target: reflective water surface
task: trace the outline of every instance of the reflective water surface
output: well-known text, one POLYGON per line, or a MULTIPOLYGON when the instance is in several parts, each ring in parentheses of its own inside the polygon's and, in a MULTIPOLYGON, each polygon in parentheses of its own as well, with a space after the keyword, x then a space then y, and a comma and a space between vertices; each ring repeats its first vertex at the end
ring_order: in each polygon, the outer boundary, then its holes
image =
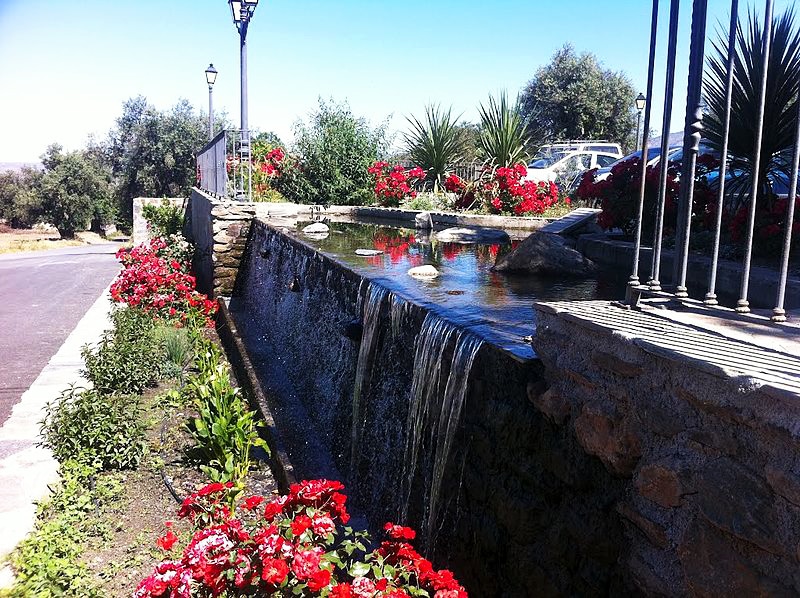
POLYGON ((503 244, 466 244, 437 242, 435 236, 424 232, 384 225, 343 222, 331 222, 328 235, 305 235, 300 230, 310 222, 296 222, 289 233, 320 251, 346 264, 360 274, 384 286, 395 294, 417 303, 522 358, 534 357, 533 349, 524 339, 535 330, 535 315, 531 304, 536 300, 622 299, 628 273, 602 271, 595 277, 580 279, 564 277, 501 274, 491 270, 498 255, 511 249, 519 241, 503 244), (441 273, 436 279, 424 280, 407 275, 408 269, 422 265, 433 265, 441 273), (358 249, 382 251, 379 255, 363 256, 355 254, 358 249))

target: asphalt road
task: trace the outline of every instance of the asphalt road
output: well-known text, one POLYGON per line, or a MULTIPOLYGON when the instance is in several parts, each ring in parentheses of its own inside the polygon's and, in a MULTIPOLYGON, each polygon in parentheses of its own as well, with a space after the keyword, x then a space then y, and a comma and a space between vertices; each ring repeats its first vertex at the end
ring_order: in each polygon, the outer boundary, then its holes
POLYGON ((113 256, 120 244, 104 244, 43 251, 0 255, 0 426, 8 419, 12 409, 90 307, 119 271, 119 264, 113 256))

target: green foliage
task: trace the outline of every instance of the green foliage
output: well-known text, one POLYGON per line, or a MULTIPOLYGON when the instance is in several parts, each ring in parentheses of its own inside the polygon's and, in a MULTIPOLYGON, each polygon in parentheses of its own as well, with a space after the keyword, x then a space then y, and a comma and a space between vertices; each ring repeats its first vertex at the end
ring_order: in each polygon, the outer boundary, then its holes
POLYGON ((526 124, 521 112, 519 97, 515 106, 510 105, 504 91, 498 101, 491 95, 487 106, 481 104, 479 108, 482 124, 480 135, 480 143, 485 154, 492 162, 495 167, 510 167, 520 162, 527 162, 529 156, 528 147, 530 139, 527 133, 526 124))
POLYGON ((621 72, 615 72, 602 68, 596 57, 590 53, 576 54, 571 45, 566 45, 555 53, 550 63, 538 70, 521 94, 521 110, 528 123, 532 140, 537 146, 547 142, 568 139, 603 139, 620 143, 626 148, 632 147, 635 135, 636 117, 634 106, 635 92, 629 79, 621 72))
POLYGON ((99 522, 99 516, 122 494, 122 486, 116 476, 96 476, 97 470, 75 461, 66 461, 61 465, 60 474, 61 480, 51 497, 39 505, 34 531, 16 549, 9 559, 16 574, 15 584, 6 595, 12 598, 99 598, 103 595, 95 586, 88 568, 80 560, 86 541, 93 537, 105 537, 107 529, 99 522))
POLYGON ((84 230, 95 220, 102 222, 109 220, 111 214, 109 173, 101 166, 84 152, 79 151, 64 153, 58 144, 52 144, 41 158, 45 169, 41 182, 42 208, 46 216, 65 238, 73 238, 76 231, 84 230))
POLYGON ((100 394, 109 394, 113 393, 137 395, 157 381, 161 375, 160 366, 163 360, 163 347, 152 337, 155 326, 152 317, 140 310, 129 308, 119 308, 112 313, 113 329, 105 331, 96 348, 85 347, 82 352, 86 367, 84 374, 100 394))
MULTIPOLYGON (((800 88, 800 34, 794 25, 794 12, 789 8, 784 14, 773 18, 770 55, 767 67, 767 82, 758 187, 760 197, 767 192, 770 173, 781 172, 790 178, 791 153, 797 126, 797 95, 800 88)), ((750 196, 755 165, 754 154, 760 87, 763 71, 763 46, 764 34, 758 17, 750 12, 746 30, 740 19, 737 24, 734 61, 734 75, 728 148, 730 159, 729 171, 734 175, 734 179, 726 183, 726 191, 740 203, 750 196)), ((715 52, 708 58, 704 81, 708 112, 704 120, 704 135, 712 146, 722 150, 728 46, 727 33, 721 33, 713 46, 715 52)), ((728 207, 732 211, 736 211, 736 205, 728 207)))
POLYGON ((63 463, 72 458, 101 469, 119 469, 136 468, 144 452, 144 431, 140 416, 140 402, 138 397, 121 395, 102 395, 94 390, 72 387, 62 392, 58 400, 46 405, 45 418, 41 424, 43 444, 51 450, 58 461, 63 463))
POLYGON ((156 343, 162 347, 166 362, 162 372, 165 377, 177 378, 181 376, 191 360, 193 352, 194 341, 190 331, 185 328, 177 328, 167 325, 163 325, 157 327, 153 332, 152 336, 156 343))
POLYGON ((158 205, 152 204, 145 205, 142 212, 144 217, 147 222, 152 237, 165 237, 181 233, 184 220, 184 212, 182 208, 171 203, 164 197, 158 205))
POLYGON ((326 102, 320 98, 318 110, 312 114, 308 123, 298 122, 295 126, 295 151, 298 157, 300 170, 295 169, 286 184, 276 185, 277 190, 292 201, 327 205, 331 204, 360 205, 369 202, 373 198, 372 180, 367 170, 385 151, 386 143, 384 125, 374 129, 363 119, 355 117, 346 103, 326 102))
POLYGON ((132 221, 132 199, 136 197, 174 197, 187 196, 196 179, 195 152, 207 143, 207 117, 197 111, 184 99, 168 110, 160 111, 150 105, 143 96, 127 100, 123 105, 122 115, 117 119, 116 126, 100 149, 111 169, 116 183, 116 197, 122 221, 129 225, 132 221))
POLYGON ((214 481, 239 483, 247 474, 251 465, 250 451, 257 446, 267 448, 257 431, 258 425, 253 412, 248 409, 238 389, 232 386, 227 365, 222 363, 220 350, 211 342, 205 339, 200 342, 195 363, 198 373, 187 381, 183 392, 199 415, 191 420, 188 427, 197 444, 190 452, 204 463, 200 468, 214 481))
POLYGON ((10 171, 0 172, 0 217, 9 221, 12 227, 18 228, 29 227, 33 225, 39 220, 43 213, 40 189, 43 174, 40 170, 29 167, 24 167, 20 172, 10 171))
POLYGON ((452 109, 443 110, 437 105, 428 105, 425 109, 425 118, 421 120, 413 116, 406 118, 411 126, 410 131, 404 135, 409 156, 413 164, 420 167, 426 171, 427 180, 432 182, 434 191, 438 191, 442 186, 448 167, 461 158, 463 137, 463 133, 457 124, 458 117, 454 117, 451 113, 452 109))

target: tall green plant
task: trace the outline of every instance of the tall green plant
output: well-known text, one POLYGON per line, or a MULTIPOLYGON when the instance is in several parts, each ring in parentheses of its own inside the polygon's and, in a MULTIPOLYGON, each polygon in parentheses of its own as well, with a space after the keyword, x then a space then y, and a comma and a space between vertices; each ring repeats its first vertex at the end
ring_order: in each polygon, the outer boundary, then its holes
MULTIPOLYGON (((793 11, 789 8, 784 14, 773 18, 770 55, 767 67, 767 81, 761 155, 759 162, 758 198, 768 197, 768 179, 778 171, 790 177, 790 160, 797 120, 797 97, 800 86, 800 35, 795 27, 793 11)), ((725 186, 738 203, 745 202, 751 192, 753 175, 755 168, 755 146, 760 84, 763 72, 763 50, 764 32, 756 15, 749 12, 746 29, 740 19, 737 24, 734 61, 734 74, 729 135, 729 170, 734 178, 725 186)), ((722 32, 714 43, 714 53, 708 58, 704 84, 708 110, 705 121, 706 137, 711 145, 722 150, 728 46, 727 34, 722 32)))
POLYGON ((519 108, 519 100, 513 107, 509 102, 505 92, 497 99, 490 95, 488 105, 481 104, 479 109, 482 125, 480 140, 483 149, 486 155, 496 167, 508 167, 520 162, 525 162, 529 157, 527 149, 529 137, 525 120, 519 108))
POLYGON ((405 140, 410 158, 414 165, 418 166, 425 170, 427 176, 426 180, 432 182, 434 190, 438 192, 446 175, 448 166, 457 161, 461 156, 463 137, 461 129, 457 123, 459 116, 452 116, 452 109, 442 110, 439 105, 428 105, 425 109, 425 115, 423 121, 411 115, 407 119, 411 126, 411 130, 405 134, 405 140))

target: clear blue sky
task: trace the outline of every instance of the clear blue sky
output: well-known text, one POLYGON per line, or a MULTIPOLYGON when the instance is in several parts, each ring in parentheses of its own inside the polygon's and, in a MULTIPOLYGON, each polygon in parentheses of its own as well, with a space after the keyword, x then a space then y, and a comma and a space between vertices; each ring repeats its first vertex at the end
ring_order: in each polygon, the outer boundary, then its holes
MULTIPOLYGON (((626 72, 638 91, 645 89, 650 2, 646 0, 567 1, 496 0, 492 2, 441 0, 407 0, 403 3, 380 0, 261 0, 249 32, 250 122, 252 128, 273 131, 290 141, 293 122, 311 112, 319 96, 348 100, 354 113, 376 123, 391 116, 390 129, 403 130, 406 114, 420 114, 427 102, 450 105, 467 120, 477 121, 477 104, 503 88, 514 96, 559 47, 569 42, 579 51, 593 51, 607 68, 626 72)), ((239 118, 239 43, 226 0, 112 0, 0 0, 0 161, 35 161, 50 142, 58 141, 69 149, 82 147, 90 133, 103 137, 120 113, 123 100, 140 94, 160 108, 167 108, 182 97, 206 111, 207 93, 203 70, 212 61, 220 73, 214 89, 215 110, 224 109, 235 124, 239 118)), ((680 128, 685 98, 686 69, 679 70, 672 129, 680 128)), ((719 19, 728 22, 728 0, 709 0, 710 33, 719 19)), ((681 0, 681 54, 687 55, 690 0, 681 0)), ((665 35, 668 1, 662 0, 662 31, 665 35)), ((660 129, 660 108, 655 108, 653 128, 660 129)), ((776 1, 776 11, 782 10, 791 0, 776 1)), ((662 59, 666 35, 658 41, 662 59)), ((664 101, 660 92, 653 95, 657 105, 664 101)))

